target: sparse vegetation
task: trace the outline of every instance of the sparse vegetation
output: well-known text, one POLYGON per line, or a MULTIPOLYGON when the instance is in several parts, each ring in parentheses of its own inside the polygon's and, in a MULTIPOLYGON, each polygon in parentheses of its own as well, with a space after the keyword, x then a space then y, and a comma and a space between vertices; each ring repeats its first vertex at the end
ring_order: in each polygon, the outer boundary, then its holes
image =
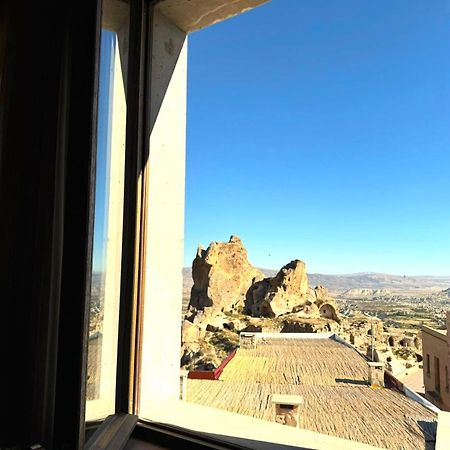
POLYGON ((410 348, 404 347, 400 347, 402 348, 397 348, 393 350, 394 355, 399 358, 406 359, 404 360, 412 359, 416 360, 416 351, 410 348))

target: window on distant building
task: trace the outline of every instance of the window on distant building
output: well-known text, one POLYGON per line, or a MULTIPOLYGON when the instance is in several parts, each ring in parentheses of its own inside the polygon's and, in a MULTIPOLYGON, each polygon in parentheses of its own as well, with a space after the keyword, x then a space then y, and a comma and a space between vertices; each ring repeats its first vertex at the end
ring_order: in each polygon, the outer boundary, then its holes
POLYGON ((448 366, 445 366, 445 388, 448 393, 449 390, 449 377, 448 366))
POLYGON ((426 356, 426 370, 427 376, 430 376, 430 356, 428 353, 426 356))
POLYGON ((438 357, 434 357, 434 361, 435 379, 435 391, 439 393, 440 393, 441 389, 440 388, 440 362, 438 357))

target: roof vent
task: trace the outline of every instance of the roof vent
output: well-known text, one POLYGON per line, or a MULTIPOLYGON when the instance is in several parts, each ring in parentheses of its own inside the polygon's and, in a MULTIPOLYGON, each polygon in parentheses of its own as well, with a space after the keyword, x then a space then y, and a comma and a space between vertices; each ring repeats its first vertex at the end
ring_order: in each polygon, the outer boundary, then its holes
POLYGON ((256 337, 254 333, 240 333, 240 348, 247 349, 255 349, 256 347, 256 337))
POLYGON ((271 400, 275 407, 275 422, 281 424, 299 428, 300 426, 300 410, 303 403, 303 397, 296 395, 287 395, 273 394, 271 400))
POLYGON ((370 386, 373 387, 384 387, 384 363, 380 362, 368 362, 368 381, 370 386))

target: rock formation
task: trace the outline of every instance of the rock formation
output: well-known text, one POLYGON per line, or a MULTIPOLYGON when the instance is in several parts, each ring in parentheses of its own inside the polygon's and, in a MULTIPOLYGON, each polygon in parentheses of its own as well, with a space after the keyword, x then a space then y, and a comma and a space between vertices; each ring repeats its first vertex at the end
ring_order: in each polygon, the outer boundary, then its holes
POLYGON ((239 331, 292 332, 334 332, 340 327, 336 303, 329 295, 327 289, 321 286, 309 287, 305 264, 302 260, 294 260, 284 266, 275 276, 266 278, 260 270, 252 266, 248 260, 246 251, 239 237, 232 235, 228 243, 212 242, 206 250, 200 246, 193 262, 192 271, 193 283, 188 309, 182 325, 182 340, 181 357, 182 365, 188 367, 213 368, 220 359, 239 344, 239 331))
POLYGON ((296 307, 303 306, 308 301, 314 302, 316 297, 311 294, 308 285, 308 281, 304 262, 299 260, 294 260, 282 268, 274 278, 267 278, 254 284, 247 294, 246 305, 247 312, 255 316, 275 317, 290 312, 296 307))
POLYGON ((313 291, 316 299, 316 303, 319 305, 325 302, 330 298, 329 296, 328 289, 322 286, 316 286, 313 291))
POLYGON ((337 333, 340 331, 340 327, 338 323, 329 321, 328 322, 322 321, 304 321, 297 317, 289 317, 282 321, 282 326, 281 333, 337 333))
POLYGON ((263 273, 249 263, 246 250, 240 238, 232 235, 228 243, 212 242, 206 250, 200 246, 193 262, 192 273, 194 284, 191 291, 190 307, 200 310, 207 308, 212 308, 212 313, 219 312, 238 312, 242 311, 247 292, 253 283, 264 278, 263 273))
POLYGON ((327 289, 321 286, 317 286, 313 289, 308 286, 308 280, 304 261, 294 260, 282 268, 274 278, 265 278, 264 280, 254 283, 247 293, 246 306, 246 313, 258 317, 276 317, 293 312, 297 313, 298 317, 316 318, 321 317, 334 320, 338 320, 336 303, 328 294, 327 289))
POLYGON ((346 291, 339 295, 339 297, 348 298, 355 298, 376 297, 383 297, 391 294, 390 290, 384 289, 379 289, 353 288, 346 291))

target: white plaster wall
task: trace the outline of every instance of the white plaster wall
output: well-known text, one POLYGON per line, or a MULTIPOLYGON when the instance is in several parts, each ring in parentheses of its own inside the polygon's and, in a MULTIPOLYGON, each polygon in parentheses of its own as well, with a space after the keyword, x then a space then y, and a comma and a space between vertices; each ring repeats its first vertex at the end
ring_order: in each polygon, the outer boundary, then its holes
POLYGON ((182 293, 182 276, 184 241, 185 150, 186 140, 187 50, 186 35, 156 11, 151 23, 152 39, 152 58, 149 84, 151 88, 149 116, 151 127, 149 159, 146 168, 148 180, 145 248, 146 252, 141 387, 140 411, 145 414, 155 409, 161 401, 179 399, 180 346, 181 336, 180 321, 182 293))

